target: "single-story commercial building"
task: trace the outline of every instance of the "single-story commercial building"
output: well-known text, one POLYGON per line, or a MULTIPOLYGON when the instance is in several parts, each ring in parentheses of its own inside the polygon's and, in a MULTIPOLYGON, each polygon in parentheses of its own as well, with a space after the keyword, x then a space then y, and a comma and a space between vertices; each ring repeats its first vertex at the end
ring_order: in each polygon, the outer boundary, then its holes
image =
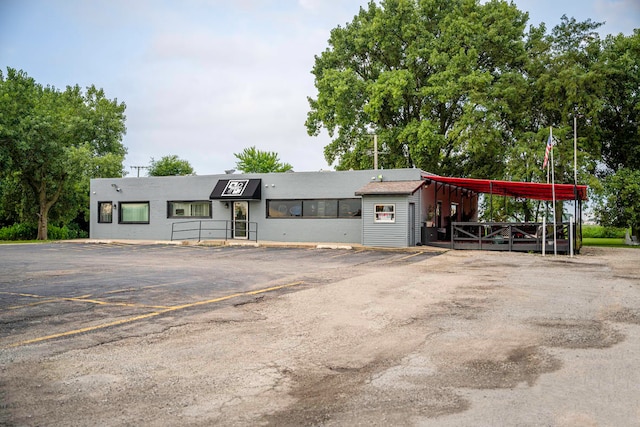
POLYGON ((567 253, 574 241, 580 242, 580 224, 566 223, 551 227, 542 223, 508 223, 478 222, 478 195, 482 194, 548 201, 555 200, 573 200, 575 210, 574 217, 580 222, 582 201, 587 200, 587 186, 571 184, 551 184, 448 177, 437 176, 417 169, 391 169, 387 170, 335 171, 130 178, 104 178, 91 180, 90 238, 97 239, 169 240, 241 240, 290 242, 346 243, 385 247, 408 247, 423 244, 460 249, 543 251, 549 247, 547 236, 551 236, 554 247, 560 240, 560 250, 567 253))
POLYGON ((347 243, 386 247, 408 247, 445 237, 450 221, 477 221, 478 192, 450 185, 443 185, 429 179, 431 175, 418 169, 391 169, 387 170, 333 171, 164 177, 120 178, 91 179, 91 195, 90 238, 95 239, 175 240, 215 240, 246 239, 259 241, 347 243))

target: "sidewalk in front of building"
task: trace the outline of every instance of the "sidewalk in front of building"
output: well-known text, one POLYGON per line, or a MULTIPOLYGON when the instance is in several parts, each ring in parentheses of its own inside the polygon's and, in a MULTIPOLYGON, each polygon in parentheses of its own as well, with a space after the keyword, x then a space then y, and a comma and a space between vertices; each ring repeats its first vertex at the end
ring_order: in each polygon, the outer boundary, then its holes
POLYGON ((365 246, 360 244, 342 243, 297 242, 254 241, 232 240, 213 240, 199 241, 187 240, 181 241, 159 240, 108 239, 73 239, 59 242, 73 243, 114 244, 149 245, 165 245, 188 246, 240 246, 263 247, 296 248, 321 249, 346 250, 380 250, 406 252, 447 252, 449 249, 428 246, 418 246, 398 248, 390 247, 377 247, 365 246))

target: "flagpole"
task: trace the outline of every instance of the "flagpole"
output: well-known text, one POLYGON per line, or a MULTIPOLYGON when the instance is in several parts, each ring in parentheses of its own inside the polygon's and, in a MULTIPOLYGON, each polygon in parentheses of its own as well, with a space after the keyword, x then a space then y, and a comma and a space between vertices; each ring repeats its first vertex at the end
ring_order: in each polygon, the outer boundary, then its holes
MULTIPOLYGON (((581 217, 579 220, 578 213, 578 209, 577 176, 577 116, 578 115, 574 114, 574 198, 573 202, 574 206, 574 213, 575 223, 573 229, 569 238, 573 239, 577 238, 578 233, 577 228, 578 223, 581 222, 581 217)), ((576 245, 572 245, 571 256, 573 256, 573 248, 576 245)))
MULTIPOLYGON (((551 167, 552 203, 553 216, 554 248, 554 256, 557 256, 557 231, 556 208, 555 185, 554 172, 553 147, 550 154, 551 155, 550 159, 551 163, 550 169, 551 167)), ((550 137, 553 145, 552 128, 550 127, 550 137)))
POLYGON ((546 217, 548 213, 548 201, 545 201, 545 211, 543 215, 542 224, 542 257, 546 256, 546 217))
MULTIPOLYGON (((543 231, 542 236, 543 240, 542 245, 542 256, 546 256, 546 241, 547 243, 546 237, 547 239, 546 233, 547 229, 546 228, 546 219, 548 215, 549 206, 548 205, 548 200, 545 200, 545 211, 543 217, 543 231)), ((549 177, 550 169, 548 165, 547 166, 547 184, 549 184, 549 177)))
MULTIPOLYGON (((547 233, 546 220, 548 213, 549 208, 548 203, 548 199, 545 202, 545 211, 543 216, 542 245, 542 256, 546 256, 547 233)), ((547 185, 550 181, 550 168, 548 164, 547 159, 548 151, 545 154, 545 160, 547 171, 547 185)), ((551 134, 550 136, 547 145, 551 142, 551 134)), ((543 164, 543 169, 545 166, 543 164)), ((547 151, 547 148, 544 150, 547 151)))
POLYGON ((575 114, 574 117, 574 185, 577 186, 577 118, 575 114))

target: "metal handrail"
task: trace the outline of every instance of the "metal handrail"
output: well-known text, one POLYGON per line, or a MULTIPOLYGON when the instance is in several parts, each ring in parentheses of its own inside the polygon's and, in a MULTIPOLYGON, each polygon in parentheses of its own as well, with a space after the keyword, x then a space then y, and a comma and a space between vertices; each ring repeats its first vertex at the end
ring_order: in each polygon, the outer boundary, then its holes
MULTIPOLYGON (((230 220, 192 220, 190 221, 181 221, 172 223, 171 234, 171 241, 178 240, 193 240, 202 241, 205 236, 212 240, 218 239, 229 240, 233 235, 233 225, 234 221, 230 220), (186 237, 181 233, 187 233, 186 237)), ((247 240, 251 240, 257 242, 258 236, 258 224, 255 222, 247 222, 247 240)))

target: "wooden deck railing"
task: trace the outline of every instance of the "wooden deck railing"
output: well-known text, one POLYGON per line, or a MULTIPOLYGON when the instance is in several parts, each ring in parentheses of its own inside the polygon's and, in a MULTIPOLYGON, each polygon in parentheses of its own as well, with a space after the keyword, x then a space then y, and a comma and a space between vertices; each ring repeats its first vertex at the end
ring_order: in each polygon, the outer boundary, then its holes
MULTIPOLYGON (((524 223, 476 222, 452 222, 450 236, 450 244, 452 249, 468 249, 537 252, 542 252, 543 244, 543 224, 530 222, 524 223)), ((568 253, 570 249, 569 234, 569 222, 556 225, 556 252, 568 253)), ((553 252, 554 237, 553 232, 553 224, 546 224, 546 242, 545 251, 553 252)), ((579 249, 577 234, 574 227, 574 242, 576 250, 579 249)))

